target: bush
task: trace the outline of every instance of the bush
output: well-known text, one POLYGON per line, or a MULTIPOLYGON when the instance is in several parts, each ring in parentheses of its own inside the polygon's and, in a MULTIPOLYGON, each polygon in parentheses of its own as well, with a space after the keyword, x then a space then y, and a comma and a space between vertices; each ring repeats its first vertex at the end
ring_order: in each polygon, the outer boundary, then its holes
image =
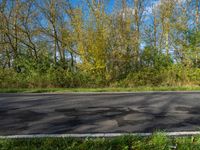
POLYGON ((79 87, 88 87, 92 88, 97 87, 105 87, 109 86, 114 87, 126 87, 149 86, 200 86, 200 68, 191 68, 180 65, 170 65, 166 68, 167 67, 157 69, 152 67, 147 67, 143 68, 138 71, 130 72, 125 78, 118 81, 115 79, 110 80, 109 74, 104 75, 100 74, 81 71, 77 69, 73 71, 71 70, 65 69, 59 66, 48 66, 50 67, 35 66, 31 67, 22 67, 20 72, 16 69, 8 68, 0 68, 0 88, 37 88, 60 87, 70 88, 79 87))
POLYGON ((156 69, 154 68, 144 68, 137 72, 135 72, 129 73, 125 79, 114 83, 112 84, 111 85, 115 87, 126 87, 145 86, 199 86, 200 84, 200 68, 188 68, 181 65, 172 65, 165 68, 156 69))
POLYGON ((32 70, 24 72, 17 73, 14 69, 8 69, 10 68, 4 69, 0 69, 0 87, 3 88, 38 88, 57 87, 67 87, 65 88, 74 87, 80 87, 86 84, 87 82, 87 78, 84 74, 77 72, 72 72, 65 70, 64 69, 60 67, 61 68, 51 68, 45 72, 44 73, 40 72, 37 70, 32 70))
POLYGON ((161 84, 163 79, 159 71, 153 68, 145 68, 140 71, 131 73, 127 76, 125 80, 121 81, 120 85, 121 84, 125 84, 124 85, 129 87, 140 86, 156 86, 160 85, 160 82, 161 84))
POLYGON ((58 68, 52 68, 49 70, 48 71, 47 75, 50 82, 51 86, 56 87, 64 87, 68 88, 79 87, 83 86, 87 83, 88 79, 86 75, 81 72, 74 72, 66 70, 60 67, 58 68))
POLYGON ((26 76, 24 74, 18 73, 13 69, 9 68, 4 69, 0 68, 0 87, 2 88, 6 88, 10 87, 8 88, 21 87, 27 87, 27 83, 28 83, 26 79, 26 76))

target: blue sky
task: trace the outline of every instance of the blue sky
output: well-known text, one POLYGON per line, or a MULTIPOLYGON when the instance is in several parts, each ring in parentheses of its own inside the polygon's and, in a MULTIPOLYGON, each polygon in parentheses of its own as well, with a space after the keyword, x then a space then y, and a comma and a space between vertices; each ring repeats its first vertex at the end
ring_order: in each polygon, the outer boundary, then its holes
MULTIPOLYGON (((108 12, 112 12, 112 11, 114 4, 115 0, 107 0, 105 1, 109 1, 107 10, 108 12)), ((75 6, 83 4, 84 3, 80 2, 84 0, 71 0, 72 4, 75 6)))
MULTIPOLYGON (((108 14, 109 13, 113 11, 114 4, 115 6, 115 1, 119 1, 119 2, 122 0, 109 0, 105 0, 105 3, 107 1, 108 3, 108 5, 106 6, 108 6, 106 10, 107 10, 108 14)), ((147 4, 146 3, 146 7, 150 7, 154 4, 158 3, 160 0, 146 0, 147 4)), ((71 1, 74 6, 79 6, 83 4, 84 3, 82 2, 86 0, 72 0, 71 1)), ((128 4, 132 3, 133 0, 127 0, 127 3, 130 3, 128 4)))

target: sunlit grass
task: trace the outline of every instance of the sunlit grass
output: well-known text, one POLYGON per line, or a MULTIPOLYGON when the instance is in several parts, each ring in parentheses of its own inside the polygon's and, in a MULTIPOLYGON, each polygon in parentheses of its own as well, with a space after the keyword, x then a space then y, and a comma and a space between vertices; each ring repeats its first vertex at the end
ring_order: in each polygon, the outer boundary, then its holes
POLYGON ((78 138, 47 138, 19 139, 0 139, 0 149, 7 150, 9 149, 16 150, 59 150, 95 150, 151 150, 170 150, 174 149, 181 150, 199 150, 200 144, 200 136, 175 137, 169 137, 164 134, 166 133, 159 132, 157 133, 152 134, 154 135, 148 137, 132 136, 131 135, 123 136, 112 138, 86 138, 82 139, 78 138))
POLYGON ((44 92, 51 93, 56 92, 60 93, 65 92, 134 92, 151 91, 200 91, 200 87, 198 86, 179 86, 173 87, 164 86, 160 87, 142 87, 124 88, 0 88, 0 93, 46 93, 44 92))

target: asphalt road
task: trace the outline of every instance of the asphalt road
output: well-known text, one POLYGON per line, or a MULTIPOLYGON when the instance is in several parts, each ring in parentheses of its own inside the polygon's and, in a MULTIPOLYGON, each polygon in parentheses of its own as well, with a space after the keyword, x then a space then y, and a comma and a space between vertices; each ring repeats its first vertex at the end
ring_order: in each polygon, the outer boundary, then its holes
POLYGON ((74 93, 62 94, 0 94, 0 135, 39 134, 56 134, 79 133, 104 133, 147 132, 152 132, 156 130, 173 131, 189 131, 200 130, 200 92, 152 92, 150 93, 101 93, 87 94, 74 93))

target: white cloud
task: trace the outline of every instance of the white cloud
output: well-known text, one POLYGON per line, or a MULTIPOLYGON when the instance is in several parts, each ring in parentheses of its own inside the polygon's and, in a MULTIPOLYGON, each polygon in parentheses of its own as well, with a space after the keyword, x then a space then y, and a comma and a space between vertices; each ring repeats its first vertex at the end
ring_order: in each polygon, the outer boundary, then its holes
MULTIPOLYGON (((152 14, 152 11, 158 9, 161 4, 167 2, 168 1, 172 1, 170 0, 156 0, 158 1, 154 1, 149 5, 151 6, 146 7, 146 11, 151 14, 152 14)), ((186 2, 186 0, 176 0, 176 2, 180 4, 186 2)))

